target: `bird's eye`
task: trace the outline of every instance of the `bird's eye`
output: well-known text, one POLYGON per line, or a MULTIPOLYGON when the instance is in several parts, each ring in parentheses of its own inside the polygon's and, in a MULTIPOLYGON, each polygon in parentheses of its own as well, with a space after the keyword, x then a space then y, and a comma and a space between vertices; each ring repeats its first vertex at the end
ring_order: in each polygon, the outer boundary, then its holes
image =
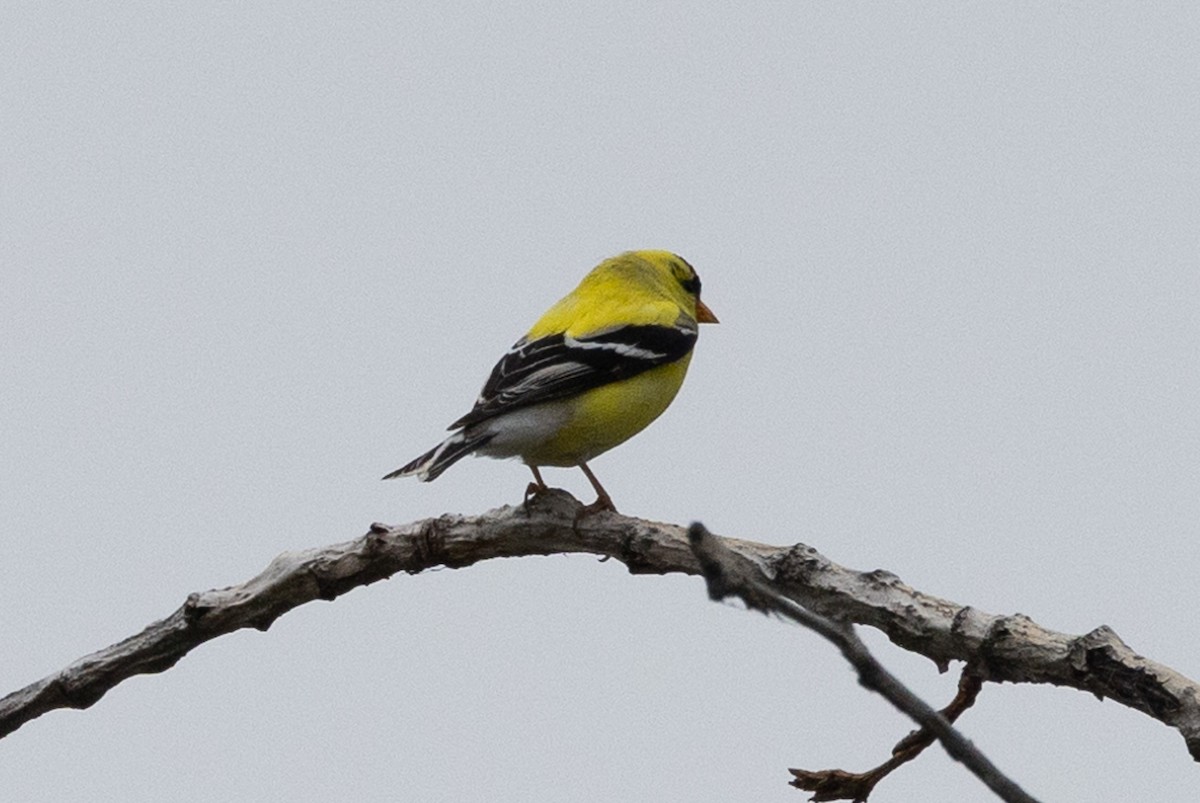
POLYGON ((701 282, 698 276, 694 274, 691 277, 680 282, 683 288, 690 294, 699 298, 701 287, 701 282))

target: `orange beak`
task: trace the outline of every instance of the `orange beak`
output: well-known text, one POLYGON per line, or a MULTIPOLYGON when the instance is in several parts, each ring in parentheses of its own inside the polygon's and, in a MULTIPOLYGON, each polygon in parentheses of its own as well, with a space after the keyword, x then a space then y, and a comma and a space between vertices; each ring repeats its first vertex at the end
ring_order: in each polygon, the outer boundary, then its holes
POLYGON ((715 315, 701 300, 697 299, 696 304, 696 314, 695 318, 698 323, 719 323, 718 319, 715 315))

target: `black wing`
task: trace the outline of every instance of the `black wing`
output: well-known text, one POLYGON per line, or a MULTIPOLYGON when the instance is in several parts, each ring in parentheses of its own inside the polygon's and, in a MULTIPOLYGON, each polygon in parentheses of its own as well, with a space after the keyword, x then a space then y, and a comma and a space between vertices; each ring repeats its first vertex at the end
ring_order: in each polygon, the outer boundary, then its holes
POLYGON ((517 342, 495 366, 472 411, 451 425, 450 430, 468 426, 515 409, 572 396, 609 383, 632 377, 658 366, 674 362, 691 352, 697 338, 696 329, 676 326, 640 325, 623 327, 577 339, 558 334, 531 341, 524 339, 517 342))

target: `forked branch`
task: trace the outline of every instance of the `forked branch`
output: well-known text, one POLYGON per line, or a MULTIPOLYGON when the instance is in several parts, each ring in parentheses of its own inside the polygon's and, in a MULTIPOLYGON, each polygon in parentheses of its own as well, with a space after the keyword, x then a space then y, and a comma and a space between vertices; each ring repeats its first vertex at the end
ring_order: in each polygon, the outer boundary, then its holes
MULTIPOLYGON (((416 574, 432 567, 462 568, 487 559, 578 552, 616 558, 636 574, 702 573, 684 528, 607 513, 576 519, 581 505, 566 492, 550 491, 533 498, 528 506, 506 507, 473 517, 451 515, 395 526, 373 525, 368 533, 350 542, 279 555, 261 574, 237 586, 191 594, 177 611, 125 640, 84 657, 69 666, 0 700, 0 738, 42 714, 61 708, 87 708, 122 681, 135 675, 165 671, 199 644, 244 627, 265 630, 281 615, 314 599, 332 600, 348 591, 402 573, 416 574)), ((730 538, 718 538, 744 572, 763 578, 775 592, 824 617, 878 628, 900 647, 928 657, 943 671, 953 660, 965 661, 982 681, 1056 684, 1110 698, 1179 730, 1193 758, 1200 761, 1200 708, 1196 683, 1176 671, 1137 655, 1104 625, 1080 637, 1047 630, 1023 615, 997 616, 916 591, 885 571, 859 572, 836 565, 805 544, 781 547, 730 538)))
POLYGON ((882 778, 918 755, 936 738, 953 758, 962 763, 1006 803, 1037 803, 1034 799, 1003 773, 970 742, 952 727, 953 720, 972 704, 981 686, 981 681, 964 671, 956 701, 943 712, 935 711, 890 673, 875 659, 849 623, 817 614, 778 593, 759 573, 739 563, 733 553, 698 522, 689 527, 689 539, 702 567, 711 598, 717 601, 736 595, 752 610, 782 615, 814 631, 836 646, 858 674, 860 685, 878 693, 921 726, 919 731, 909 734, 895 749, 891 760, 867 773, 855 774, 832 770, 814 773, 793 769, 793 786, 815 792, 812 801, 850 800, 862 803, 882 778))
MULTIPOLYGON (((915 759, 935 740, 935 734, 926 728, 908 733, 893 749, 891 757, 880 765, 865 772, 853 773, 837 769, 814 771, 790 769, 793 778, 791 785, 803 790, 815 792, 811 800, 817 803, 828 801, 850 800, 856 803, 867 800, 869 795, 882 779, 901 766, 915 759)), ((964 669, 961 675, 958 690, 954 699, 940 713, 948 723, 954 723, 963 712, 972 706, 982 687, 982 681, 968 669, 964 669)))

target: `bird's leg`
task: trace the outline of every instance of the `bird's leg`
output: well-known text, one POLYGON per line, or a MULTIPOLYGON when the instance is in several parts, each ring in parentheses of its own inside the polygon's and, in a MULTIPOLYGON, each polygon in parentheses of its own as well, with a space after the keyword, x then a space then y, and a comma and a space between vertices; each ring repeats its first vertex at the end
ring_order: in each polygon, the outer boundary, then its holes
POLYGON ((535 482, 528 483, 524 497, 524 506, 528 512, 528 504, 530 499, 549 489, 544 482, 537 467, 533 465, 528 465, 534 476, 535 482))
POLYGON ((581 516, 600 511, 606 511, 617 512, 614 504, 611 498, 593 473, 585 463, 581 462, 579 466, 590 482, 598 495, 595 502, 587 506, 581 511, 581 516))

